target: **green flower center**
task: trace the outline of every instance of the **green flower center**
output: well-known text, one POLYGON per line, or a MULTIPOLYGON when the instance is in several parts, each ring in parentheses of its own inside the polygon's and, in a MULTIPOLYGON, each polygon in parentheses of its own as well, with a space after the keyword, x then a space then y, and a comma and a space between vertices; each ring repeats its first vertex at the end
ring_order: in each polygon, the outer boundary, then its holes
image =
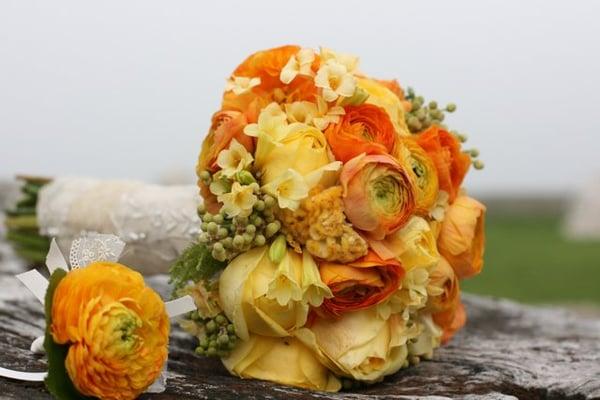
POLYGON ((400 197, 401 189, 397 180, 393 176, 387 175, 378 177, 370 183, 370 196, 372 201, 380 208, 388 212, 396 209, 401 201, 400 197))

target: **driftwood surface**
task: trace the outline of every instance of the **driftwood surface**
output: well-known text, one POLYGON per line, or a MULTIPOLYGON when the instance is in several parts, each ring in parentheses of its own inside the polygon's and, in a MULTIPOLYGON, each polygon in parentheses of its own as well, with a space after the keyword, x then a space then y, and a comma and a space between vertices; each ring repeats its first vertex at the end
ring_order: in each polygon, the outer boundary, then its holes
MULTIPOLYGON (((510 301, 464 295, 469 319, 467 326, 447 345, 436 352, 434 359, 401 371, 378 384, 354 392, 328 393, 317 393, 256 380, 243 380, 229 375, 218 360, 196 356, 193 352, 195 341, 175 326, 172 333, 168 373, 169 377, 166 393, 143 395, 143 399, 338 399, 356 400, 377 399, 445 399, 450 398, 475 399, 600 399, 600 319, 592 317, 584 318, 564 309, 525 306, 510 301)), ((32 340, 42 334, 44 325, 42 307, 12 275, 27 270, 10 252, 7 245, 0 242, 0 366, 23 371, 37 372, 45 369, 45 357, 32 354, 29 350, 32 340)), ((50 399, 42 383, 29 383, 0 378, 0 399, 50 399)), ((169 292, 166 276, 149 278, 148 282, 162 293, 169 292)))

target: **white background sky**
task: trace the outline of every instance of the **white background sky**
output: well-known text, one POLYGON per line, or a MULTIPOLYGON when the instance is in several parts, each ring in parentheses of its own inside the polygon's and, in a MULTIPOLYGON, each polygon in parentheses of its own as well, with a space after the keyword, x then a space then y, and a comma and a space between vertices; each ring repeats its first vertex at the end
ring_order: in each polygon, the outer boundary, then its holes
POLYGON ((52 1, 0 0, 0 180, 19 172, 49 175, 73 174, 155 180, 168 171, 182 170, 192 175, 197 153, 213 112, 218 108, 225 78, 252 51, 289 43, 316 47, 322 45, 361 56, 362 71, 380 78, 398 78, 402 85, 411 85, 428 98, 458 103, 458 111, 447 122, 470 135, 469 146, 479 147, 487 168, 482 172, 472 171, 466 185, 476 192, 561 192, 578 187, 600 171, 600 2, 596 1, 310 1, 52 1))

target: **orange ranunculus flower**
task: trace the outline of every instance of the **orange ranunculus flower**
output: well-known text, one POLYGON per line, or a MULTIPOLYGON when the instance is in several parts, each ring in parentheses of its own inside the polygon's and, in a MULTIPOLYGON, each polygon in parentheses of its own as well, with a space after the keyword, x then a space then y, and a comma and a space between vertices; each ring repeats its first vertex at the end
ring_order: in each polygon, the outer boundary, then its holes
POLYGON ((411 137, 403 137, 396 148, 395 153, 396 157, 404 163, 409 168, 412 173, 415 184, 416 200, 416 213, 422 215, 427 215, 432 206, 435 204, 438 195, 439 183, 436 168, 433 161, 421 146, 411 137))
MULTIPOLYGON (((291 57, 297 54, 302 49, 295 45, 288 45, 256 52, 249 57, 233 71, 232 76, 254 78, 260 78, 261 82, 249 92, 237 95, 231 92, 226 92, 223 97, 223 109, 243 111, 257 98, 261 104, 261 108, 273 101, 284 102, 289 102, 306 100, 314 101, 317 91, 312 78, 300 75, 287 85, 280 81, 280 73, 291 57)), ((315 72, 319 69, 320 62, 319 57, 316 53, 311 69, 315 72)))
POLYGON ((146 286, 140 274, 120 264, 108 262, 96 262, 84 268, 71 271, 60 281, 53 295, 51 335, 56 344, 70 344, 65 363, 68 374, 76 389, 85 396, 92 396, 104 399, 124 400, 136 398, 157 379, 167 358, 169 329, 169 321, 164 304, 158 294, 146 286))
POLYGON ((465 176, 471 164, 471 159, 469 155, 462 152, 460 143, 455 136, 438 126, 434 125, 429 128, 417 136, 417 142, 427 153, 431 158, 437 170, 440 190, 446 191, 449 195, 450 202, 454 201, 465 176))
POLYGON ((377 106, 370 104, 363 104, 358 106, 349 106, 345 107, 345 115, 343 115, 340 122, 336 124, 330 124, 325 133, 327 140, 336 159, 345 163, 361 153, 370 154, 388 154, 392 152, 395 146, 396 140, 396 135, 393 124, 385 110, 377 106))
POLYGON ((444 220, 441 225, 438 240, 438 250, 449 262, 459 279, 470 277, 479 273, 482 269, 485 240, 484 223, 486 209, 483 204, 467 196, 459 196, 447 209, 444 220))
POLYGON ((319 264, 319 269, 322 281, 330 288, 334 296, 330 298, 325 298, 320 309, 329 315, 338 317, 343 313, 363 309, 382 302, 397 290, 405 272, 398 260, 383 260, 371 250, 367 255, 347 264, 342 264, 324 261, 319 264))
POLYGON ((464 306, 460 300, 460 294, 456 298, 456 299, 446 311, 432 314, 433 320, 443 331, 441 339, 443 344, 447 343, 452 338, 455 333, 465 325, 466 321, 466 315, 464 306))
POLYGON ((372 239, 379 240, 401 228, 408 220, 414 212, 415 204, 414 184, 410 175, 400 163, 390 155, 363 155, 356 157, 344 164, 340 177, 340 181, 344 190, 344 198, 345 214, 354 227, 363 231, 372 239))

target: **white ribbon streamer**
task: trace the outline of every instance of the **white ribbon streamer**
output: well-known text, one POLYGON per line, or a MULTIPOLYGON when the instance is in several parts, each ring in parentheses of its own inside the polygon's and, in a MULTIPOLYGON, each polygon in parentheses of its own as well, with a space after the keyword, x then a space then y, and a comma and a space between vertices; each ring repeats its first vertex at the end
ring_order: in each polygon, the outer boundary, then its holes
POLYGON ((45 301, 45 296, 48 286, 48 282, 41 273, 36 270, 32 270, 16 275, 16 278, 23 283, 42 304, 43 305, 45 301))
POLYGON ((24 381, 35 382, 40 382, 44 381, 45 377, 47 376, 47 372, 24 372, 16 371, 0 367, 0 376, 8 378, 13 379, 24 381))

